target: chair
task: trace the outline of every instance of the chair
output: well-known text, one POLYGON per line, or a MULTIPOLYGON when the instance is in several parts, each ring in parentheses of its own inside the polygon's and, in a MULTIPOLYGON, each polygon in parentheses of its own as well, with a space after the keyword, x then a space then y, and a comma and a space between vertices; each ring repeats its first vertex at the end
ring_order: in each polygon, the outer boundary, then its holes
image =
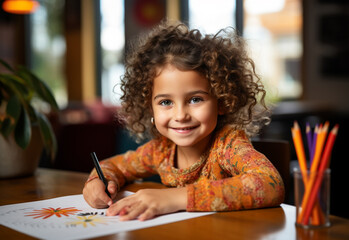
POLYGON ((291 159, 290 152, 290 146, 288 141, 278 140, 268 140, 252 139, 252 143, 255 149, 265 155, 271 162, 276 168, 279 172, 284 182, 285 188, 285 202, 288 203, 290 199, 289 200, 290 194, 290 157, 291 159))

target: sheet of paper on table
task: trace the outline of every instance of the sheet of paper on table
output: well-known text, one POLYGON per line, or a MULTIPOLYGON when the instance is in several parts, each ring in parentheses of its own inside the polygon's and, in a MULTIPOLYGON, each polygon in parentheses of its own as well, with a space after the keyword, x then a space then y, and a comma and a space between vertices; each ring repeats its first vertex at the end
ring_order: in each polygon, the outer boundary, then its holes
MULTIPOLYGON (((118 216, 105 216, 106 209, 95 209, 90 207, 85 201, 82 195, 73 195, 38 201, 0 206, 0 224, 28 235, 42 239, 79 239, 97 237, 127 231, 150 227, 175 222, 211 214, 214 212, 204 212, 198 213, 181 212, 160 216, 150 220, 142 221, 137 220, 121 222, 118 216)), ((133 194, 126 191, 119 194, 120 198, 133 194)))

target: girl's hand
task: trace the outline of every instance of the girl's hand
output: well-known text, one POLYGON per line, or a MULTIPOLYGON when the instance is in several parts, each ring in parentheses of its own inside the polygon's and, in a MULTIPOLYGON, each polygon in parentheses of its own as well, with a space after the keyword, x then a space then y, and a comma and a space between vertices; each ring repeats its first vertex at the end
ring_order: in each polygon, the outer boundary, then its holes
POLYGON ((108 206, 112 205, 113 201, 117 194, 117 189, 116 185, 114 181, 109 181, 108 184, 108 190, 111 196, 111 198, 110 199, 105 191, 105 186, 103 182, 100 179, 96 178, 85 184, 85 186, 83 190, 83 195, 85 200, 91 207, 96 208, 104 208, 108 206))
POLYGON ((107 213, 108 216, 120 215, 120 220, 123 221, 135 219, 137 218, 141 221, 147 220, 152 218, 158 215, 175 212, 181 210, 185 210, 187 203, 187 190, 184 186, 184 188, 158 189, 146 189, 137 191, 136 193, 120 200, 115 203, 108 208, 107 213))

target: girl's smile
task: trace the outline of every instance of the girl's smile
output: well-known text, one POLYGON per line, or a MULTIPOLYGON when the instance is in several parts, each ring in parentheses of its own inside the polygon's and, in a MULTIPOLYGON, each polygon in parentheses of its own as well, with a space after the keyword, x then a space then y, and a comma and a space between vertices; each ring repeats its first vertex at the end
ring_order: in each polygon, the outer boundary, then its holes
POLYGON ((217 99, 211 95, 208 80, 196 71, 182 71, 171 65, 166 65, 160 72, 158 76, 154 78, 152 97, 152 106, 156 128, 164 136, 171 140, 180 148, 193 148, 203 151, 209 142, 210 135, 215 128, 217 123, 218 109, 217 99))
POLYGON ((199 126, 194 126, 192 127, 177 127, 179 128, 170 127, 170 129, 171 129, 176 133, 182 136, 188 136, 193 133, 195 129, 199 128, 199 126))
POLYGON ((172 127, 173 130, 181 134, 185 134, 190 132, 194 129, 200 126, 194 126, 192 127, 177 127, 179 128, 172 127))

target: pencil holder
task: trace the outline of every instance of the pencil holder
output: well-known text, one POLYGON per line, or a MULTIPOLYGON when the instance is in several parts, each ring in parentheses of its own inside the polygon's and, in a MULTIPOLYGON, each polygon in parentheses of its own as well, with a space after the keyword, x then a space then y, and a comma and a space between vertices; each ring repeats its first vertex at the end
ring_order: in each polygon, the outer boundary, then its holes
POLYGON ((330 184, 331 172, 329 168, 322 172, 318 171, 312 172, 306 171, 302 171, 298 169, 294 169, 294 182, 296 213, 296 226, 306 228, 317 228, 326 227, 330 226, 329 213, 330 215, 330 184))

